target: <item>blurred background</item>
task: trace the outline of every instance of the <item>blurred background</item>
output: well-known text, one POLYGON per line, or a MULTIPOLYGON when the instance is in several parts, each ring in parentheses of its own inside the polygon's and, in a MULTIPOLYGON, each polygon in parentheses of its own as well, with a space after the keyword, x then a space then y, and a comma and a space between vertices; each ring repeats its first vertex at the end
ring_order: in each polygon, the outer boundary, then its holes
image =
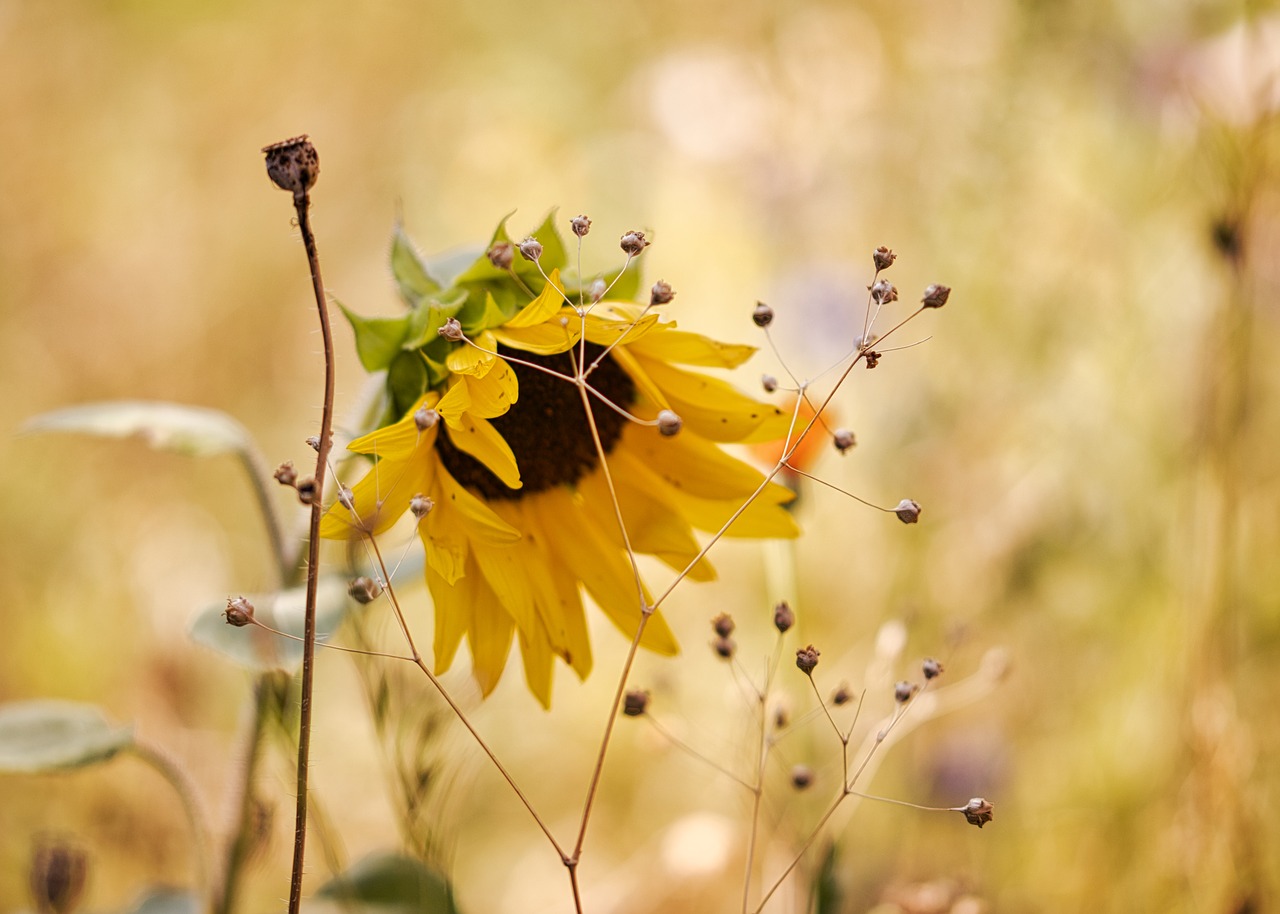
MULTIPOLYGON (((4 470, 0 702, 46 697, 93 702, 176 762, 200 790, 220 855, 234 820, 254 678, 186 634, 200 607, 274 584, 254 497, 233 459, 194 460, 123 441, 17 433, 39 412, 100 399, 166 399, 227 411, 251 430, 268 462, 306 461, 319 418, 322 366, 308 279, 289 200, 266 181, 259 147, 305 131, 323 161, 313 214, 329 292, 365 315, 399 312, 386 254, 396 215, 426 254, 484 242, 506 212, 520 234, 555 207, 596 220, 583 254, 588 271, 617 262, 614 238, 635 227, 651 234, 645 275, 671 281, 682 326, 764 345, 749 316, 757 298, 773 304, 781 356, 798 377, 816 377, 859 333, 874 247, 892 246, 903 314, 929 282, 952 285, 951 303, 912 325, 903 342, 932 338, 855 375, 832 405, 860 442, 851 454, 818 453, 811 471, 879 505, 914 497, 925 509, 915 528, 810 484, 795 509, 809 534, 793 549, 731 543, 717 554, 721 583, 684 585, 666 609, 686 651, 676 660, 643 657, 633 681, 652 690, 656 717, 730 769, 749 772, 758 730, 729 670, 707 648, 715 613, 735 615, 743 667, 758 678, 772 646, 772 601, 787 595, 801 620, 795 636, 822 648, 821 688, 868 685, 866 721, 888 714, 892 680, 917 677, 920 657, 941 657, 950 681, 978 675, 1000 648, 1009 672, 993 690, 890 748, 869 790, 933 806, 992 798, 996 821, 980 832, 957 817, 865 803, 845 810, 768 910, 801 912, 822 860, 839 911, 1266 911, 1280 899, 1279 752, 1280 550, 1277 107, 1280 103, 1280 16, 1266 3, 919 2, 385 3, 0 2, 0 458, 4 470)), ((589 911, 738 911, 750 803, 733 784, 629 719, 621 723, 581 870, 589 911)), ((0 911, 29 909, 28 866, 40 841, 70 841, 88 857, 84 910, 122 910, 149 885, 191 886, 197 877, 181 806, 150 767, 124 757, 70 773, 0 776, 0 911)), ((392 680, 410 728, 430 724, 432 848, 468 912, 571 910, 563 867, 514 800, 412 675, 392 680)), ((483 706, 462 676, 450 679, 561 835, 571 835, 624 645, 593 618, 597 670, 585 688, 562 676, 553 712, 541 712, 513 669, 483 706)), ((327 853, 312 843, 309 886, 376 849, 398 849, 397 803, 355 663, 331 652, 320 661, 313 782, 330 827, 327 853)), ((838 784, 839 744, 812 717, 783 745, 766 808, 768 873, 777 873, 838 784), (816 769, 816 788, 797 796, 783 782, 796 761, 816 769)), ((240 895, 240 911, 277 911, 287 890, 293 795, 291 768, 271 747, 255 779, 257 840, 240 895)), ((364 378, 346 326, 338 326, 340 415, 358 401, 364 378)), ((787 663, 776 692, 801 717, 814 698, 787 663)), ((783 366, 766 348, 736 379, 746 388, 783 366)), ((403 593, 424 639, 431 629, 426 593, 403 593)))

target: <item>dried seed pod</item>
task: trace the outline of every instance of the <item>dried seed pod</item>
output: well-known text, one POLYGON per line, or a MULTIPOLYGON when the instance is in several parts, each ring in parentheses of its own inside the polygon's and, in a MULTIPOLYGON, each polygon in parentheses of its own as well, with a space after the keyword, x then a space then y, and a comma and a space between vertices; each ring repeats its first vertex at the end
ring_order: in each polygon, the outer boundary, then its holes
POLYGON ((29 878, 29 885, 38 914, 69 914, 77 908, 85 886, 87 869, 87 855, 83 849, 62 840, 45 840, 37 845, 33 854, 29 878))
POLYGON ((296 201, 305 196, 318 178, 319 168, 317 152, 306 134, 263 147, 262 151, 266 157, 266 166, 269 177, 280 188, 293 193, 296 201))
POLYGON ((282 485, 292 487, 296 485, 297 477, 296 471, 291 461, 286 461, 278 466, 273 475, 276 481, 282 485))
POLYGON ((623 713, 627 716, 635 717, 645 714, 650 696, 647 691, 638 689, 629 691, 625 695, 624 700, 623 713))
POLYGON ((892 265, 896 259, 896 254, 887 247, 882 245, 873 252, 873 262, 877 272, 886 269, 892 265))
POLYGON ((642 231, 634 230, 621 235, 620 246, 623 251, 630 256, 637 256, 650 244, 642 231))
POLYGON ((665 409, 659 412, 657 418, 657 424, 660 434, 668 437, 673 436, 679 433, 682 427, 683 423, 680 417, 675 412, 665 409))
POLYGON ((798 790, 805 790, 813 784, 815 777, 813 772, 808 766, 801 764, 797 764, 791 769, 790 776, 791 782, 793 787, 798 790))
POLYGON ((465 338, 460 322, 455 318, 452 317, 447 319, 443 326, 438 331, 439 335, 449 342, 458 342, 465 338))
POLYGON ((753 322, 759 327, 763 328, 767 327, 772 323, 774 316, 774 311, 770 306, 763 302, 758 301, 752 315, 753 322))
POLYGON ((790 629, 795 623, 795 614, 788 602, 784 600, 775 605, 774 620, 774 625, 780 633, 784 633, 790 629))
POLYGON ((806 647, 796 651, 796 664, 797 668, 807 675, 811 675, 812 671, 817 666, 820 651, 811 644, 806 647))
POLYGON ((849 702, 852 698, 852 694, 847 684, 841 683, 839 687, 833 692, 831 699, 832 703, 837 706, 841 706, 849 702))
POLYGON ((949 297, 952 288, 945 285, 939 284, 930 284, 924 291, 921 301, 922 307, 927 308, 940 308, 945 305, 949 297))
POLYGON ((922 666, 923 674, 928 681, 938 677, 944 671, 944 667, 941 662, 933 658, 926 658, 923 662, 922 666))
POLYGON ((573 233, 580 238, 586 236, 590 229, 591 223, 591 219, 585 215, 579 215, 572 218, 570 222, 573 233))
POLYGON ((228 624, 237 627, 242 627, 250 624, 254 618, 255 607, 247 598, 240 596, 236 598, 228 598, 224 615, 228 624))
POLYGON ((717 655, 724 659, 731 659, 736 652, 736 643, 732 638, 725 636, 721 636, 713 641, 712 646, 717 655))
POLYGON ((593 281, 588 290, 590 298, 593 303, 599 302, 607 292, 608 286, 602 278, 598 278, 593 281))
POLYGON ((980 828, 993 819, 993 804, 981 797, 973 798, 963 807, 958 810, 963 813, 968 822, 980 828))
POLYGON ((670 284, 662 280, 658 280, 652 287, 650 305, 655 306, 663 305, 669 303, 673 300, 675 293, 670 284))
POLYGON ((893 510, 897 517, 905 524, 910 524, 917 523, 922 510, 920 505, 912 499, 902 499, 899 503, 893 510))
POLYGON ((903 704, 910 700, 916 693, 920 689, 918 685, 904 680, 897 683, 894 690, 894 698, 899 704, 903 704))
POLYGON ((415 411, 413 417, 415 426, 419 432, 424 432, 435 426, 439 420, 439 414, 436 410, 424 406, 415 411))
POLYGON ((873 350, 867 350, 864 354, 864 361, 866 369, 873 369, 877 366, 880 359, 882 358, 882 354, 873 350))
POLYGON ((510 269, 514 261, 514 250, 512 245, 505 241, 497 241, 487 250, 486 255, 491 263, 498 269, 505 271, 510 269))
POLYGON ((534 237, 529 236, 519 243, 518 248, 523 258, 532 262, 537 262, 541 256, 543 251, 543 247, 534 237))
POLYGON ((378 597, 382 591, 381 585, 373 579, 366 576, 360 576, 350 580, 348 588, 348 595, 359 604, 366 605, 370 603, 378 597))
POLYGON ((778 387, 778 381, 775 376, 768 374, 763 374, 761 380, 762 388, 768 393, 772 393, 776 391, 778 387))
POLYGON ((727 637, 731 635, 736 627, 734 621, 730 615, 726 613, 721 613, 712 620, 712 626, 717 635, 723 637, 727 637))
POLYGON ((300 502, 304 505, 311 505, 316 501, 318 494, 317 484, 314 477, 308 476, 298 481, 296 488, 300 502))
POLYGON ((416 519, 420 520, 428 514, 435 506, 434 500, 419 492, 410 499, 409 507, 410 511, 416 519))
POLYGON ((844 428, 838 428, 833 434, 834 447, 843 455, 850 450, 856 445, 856 438, 853 432, 844 428))
POLYGON ((898 293, 896 287, 891 283, 886 280, 877 280, 872 286, 868 287, 871 294, 871 298, 874 303, 878 305, 886 304, 898 300, 898 293))

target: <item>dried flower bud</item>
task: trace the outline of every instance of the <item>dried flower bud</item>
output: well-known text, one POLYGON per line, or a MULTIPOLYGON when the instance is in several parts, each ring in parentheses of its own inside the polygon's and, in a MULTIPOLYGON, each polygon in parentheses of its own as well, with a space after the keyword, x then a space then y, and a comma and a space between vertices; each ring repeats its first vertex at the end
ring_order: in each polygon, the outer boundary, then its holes
POLYGON ((905 703, 911 699, 919 689, 918 685, 904 680, 898 682, 895 686, 894 693, 895 701, 901 704, 905 703))
POLYGON ((772 323, 774 316, 774 311, 770 306, 763 302, 758 301, 752 315, 753 322, 759 327, 763 328, 767 327, 772 323))
POLYGON ((580 238, 586 236, 590 230, 591 220, 587 215, 579 215, 572 218, 570 222, 573 233, 580 238))
POLYGON ((775 605, 774 624, 779 633, 784 633, 790 629, 795 623, 795 614, 788 602, 784 600, 775 605))
POLYGON ((853 432, 844 428, 839 428, 833 434, 834 444, 837 450, 843 455, 850 450, 856 445, 856 439, 853 432))
POLYGON ((635 256, 640 254, 650 243, 645 237, 644 233, 637 230, 633 230, 622 235, 620 241, 620 246, 623 251, 630 256, 635 256))
POLYGON ((883 354, 873 350, 867 350, 864 354, 864 361, 866 369, 874 369, 877 365, 883 354))
POLYGON ((933 658, 926 658, 923 662, 922 666, 923 674, 928 681, 938 677, 944 671, 944 667, 941 662, 933 658))
POLYGON ((320 448, 320 440, 318 436, 309 436, 304 442, 313 450, 318 452, 320 448))
POLYGON ((731 635, 735 629, 735 624, 731 616, 726 613, 721 613, 712 620, 712 626, 717 635, 723 637, 727 637, 731 635))
POLYGON ((381 585, 373 579, 366 576, 360 576, 350 580, 348 588, 348 595, 359 604, 366 605, 370 603, 378 597, 382 591, 381 585))
POLYGON ((667 304, 673 300, 675 293, 670 284, 662 280, 658 280, 653 286, 651 290, 651 297, 650 306, 656 306, 667 304))
POLYGON ((593 281, 588 290, 592 303, 599 302, 607 292, 609 286, 602 278, 598 278, 593 281))
POLYGON ((424 432, 435 426, 439 420, 439 414, 436 410, 424 406, 415 411, 413 417, 415 426, 419 432, 424 432))
POLYGON ((963 807, 958 810, 963 813, 969 823, 980 828, 993 819, 993 805, 983 797, 973 798, 963 807))
POLYGON ((294 193, 295 200, 303 198, 316 181, 319 173, 318 153, 305 134, 284 141, 263 147, 262 151, 266 157, 266 166, 269 177, 279 188, 294 193))
POLYGON ((897 255, 887 247, 882 245, 873 252, 873 260, 875 267, 878 272, 888 268, 894 263, 897 255))
POLYGON ((354 499, 352 490, 345 485, 341 484, 338 487, 337 500, 341 505, 354 513, 354 499))
POLYGON ((485 254, 496 269, 505 271, 511 269, 514 259, 514 252, 513 247, 508 241, 499 241, 492 244, 485 254))
POLYGON ((33 854, 29 878, 31 892, 38 914, 68 914, 78 906, 86 882, 87 856, 83 849, 61 840, 46 840, 36 846, 33 854))
POLYGON ((282 485, 292 487, 296 484, 297 476, 293 463, 290 461, 286 461, 278 466, 273 475, 276 481, 282 485))
POLYGON ((910 524, 917 523, 922 509, 918 503, 910 499, 902 499, 897 506, 893 509, 898 518, 905 524, 910 524))
POLYGON ((898 293, 895 286, 886 280, 878 280, 873 285, 868 287, 871 294, 871 299, 875 304, 880 305, 886 304, 898 300, 898 293))
POLYGON ((775 729, 780 730, 785 729, 790 722, 790 712, 788 708, 785 704, 779 704, 775 709, 773 723, 775 729))
POLYGON ((804 648, 796 651, 796 667, 809 676, 818 663, 818 659, 820 655, 820 651, 811 644, 804 648))
POLYGON ((682 427, 683 423, 680 417, 674 412, 665 408, 659 412, 657 418, 657 425, 660 433, 664 436, 670 437, 679 433, 682 427))
POLYGON ((714 640, 712 644, 713 648, 718 656, 725 659, 729 659, 733 657, 736 651, 736 643, 733 639, 726 636, 722 636, 714 640))
POLYGON ((426 495, 420 493, 413 496, 410 501, 409 506, 411 512, 416 519, 420 520, 428 514, 435 506, 434 500, 426 495))
POLYGON ((852 694, 847 684, 843 683, 833 692, 831 699, 832 703, 837 706, 841 706, 848 703, 852 698, 852 694))
POLYGON ((309 476, 298 481, 296 488, 300 502, 304 505, 310 506, 317 500, 318 494, 317 484, 314 477, 309 476))
POLYGON ((254 618, 255 608, 253 604, 243 596, 235 598, 228 598, 224 615, 228 624, 237 627, 242 627, 250 624, 254 618))
POLYGON ((815 776, 813 772, 808 766, 801 764, 797 764, 791 769, 790 776, 793 787, 798 790, 805 790, 813 784, 815 776))
POLYGON ((523 258, 529 261, 536 262, 540 259, 543 251, 543 247, 534 237, 529 236, 519 243, 518 248, 523 258))
POLYGON ((921 300, 922 307, 927 308, 941 308, 948 300, 951 288, 945 285, 939 284, 931 284, 925 290, 921 300))
POLYGON ((636 717, 645 714, 650 697, 648 691, 636 689, 628 691, 624 697, 623 713, 627 716, 636 717))
POLYGON ((438 331, 439 335, 449 342, 456 342, 460 341, 465 337, 460 323, 456 318, 452 318, 447 319, 443 326, 438 331))
POLYGON ((763 389, 768 393, 772 393, 776 391, 778 387, 778 381, 776 377, 767 373, 762 375, 761 382, 763 389))

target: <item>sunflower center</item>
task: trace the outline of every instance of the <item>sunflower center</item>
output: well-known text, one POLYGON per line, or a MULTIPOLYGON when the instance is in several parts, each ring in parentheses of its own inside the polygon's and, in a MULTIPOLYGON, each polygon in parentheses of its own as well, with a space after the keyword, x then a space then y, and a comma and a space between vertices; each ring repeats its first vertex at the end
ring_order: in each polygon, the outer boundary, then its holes
MULTIPOLYGON (((528 367, 510 363, 519 383, 519 400, 503 415, 489 420, 513 451, 523 481, 522 489, 510 489, 476 458, 454 446, 447 431, 437 436, 436 447, 440 460, 454 478, 484 498, 514 500, 564 484, 572 484, 598 465, 597 451, 576 385, 528 367)), ((625 408, 634 400, 635 387, 631 377, 610 357, 605 357, 590 376, 590 384, 611 402, 625 408)), ((604 453, 610 453, 619 440, 627 419, 592 396, 589 400, 604 453)), ((568 352, 544 356, 499 347, 499 353, 570 376, 574 374, 574 363, 568 352)), ((591 364, 603 351, 603 347, 587 343, 585 350, 586 363, 591 364)))

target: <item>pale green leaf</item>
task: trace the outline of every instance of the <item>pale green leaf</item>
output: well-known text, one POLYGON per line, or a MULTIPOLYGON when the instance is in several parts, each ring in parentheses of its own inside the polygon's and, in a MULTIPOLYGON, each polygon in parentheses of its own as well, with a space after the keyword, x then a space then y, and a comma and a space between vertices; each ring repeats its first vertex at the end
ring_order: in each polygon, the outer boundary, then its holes
POLYGON ((116 439, 137 437, 155 449, 175 452, 191 456, 208 456, 226 453, 250 453, 253 448, 252 439, 244 427, 228 415, 218 410, 159 401, 105 401, 72 407, 38 415, 26 421, 19 431, 27 433, 77 433, 116 439))
POLYGON ((97 706, 49 699, 0 705, 0 773, 37 773, 79 767, 106 760, 133 744, 132 727, 112 725, 97 706))

